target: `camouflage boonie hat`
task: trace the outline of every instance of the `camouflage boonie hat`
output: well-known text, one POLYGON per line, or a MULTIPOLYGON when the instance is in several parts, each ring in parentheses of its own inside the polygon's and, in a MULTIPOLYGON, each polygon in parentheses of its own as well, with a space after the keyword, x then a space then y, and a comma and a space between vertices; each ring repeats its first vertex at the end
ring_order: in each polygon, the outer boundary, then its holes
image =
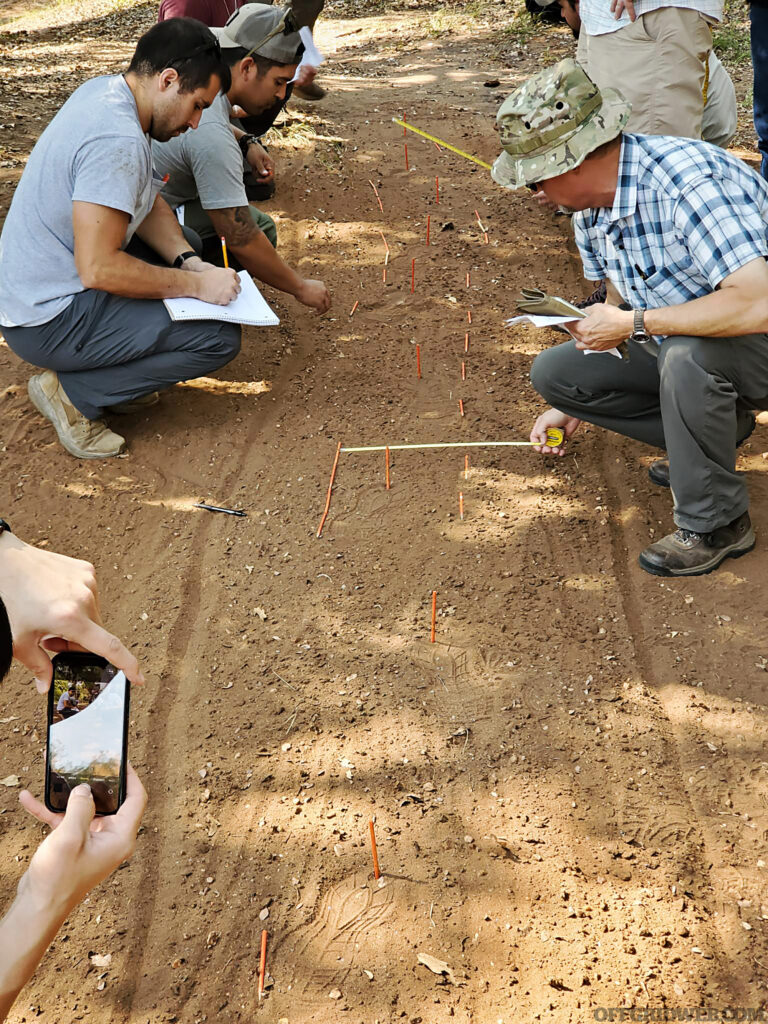
POLYGON ((616 89, 598 89, 575 59, 569 58, 532 76, 503 102, 496 116, 503 150, 492 167, 492 178, 503 187, 515 189, 560 175, 580 165, 591 152, 620 134, 629 119, 631 106, 616 89))

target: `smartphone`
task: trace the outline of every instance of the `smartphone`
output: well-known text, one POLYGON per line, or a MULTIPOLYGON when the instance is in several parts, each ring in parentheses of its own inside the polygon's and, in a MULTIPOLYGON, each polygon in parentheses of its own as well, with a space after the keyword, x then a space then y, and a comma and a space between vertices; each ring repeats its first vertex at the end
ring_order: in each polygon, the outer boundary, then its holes
POLYGON ((82 782, 90 785, 97 815, 116 814, 125 797, 130 684, 123 672, 101 657, 90 653, 66 652, 53 657, 53 679, 49 694, 47 722, 47 748, 45 790, 45 803, 50 811, 63 812, 66 808, 71 790, 82 782))

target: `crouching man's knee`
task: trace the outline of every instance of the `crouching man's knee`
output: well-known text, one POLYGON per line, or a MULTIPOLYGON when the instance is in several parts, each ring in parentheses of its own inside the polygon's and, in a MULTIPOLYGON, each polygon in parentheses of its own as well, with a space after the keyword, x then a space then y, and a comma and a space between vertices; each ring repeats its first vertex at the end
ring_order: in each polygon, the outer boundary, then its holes
POLYGON ((276 224, 270 216, 262 212, 251 206, 251 215, 256 226, 262 231, 274 248, 277 248, 277 231, 276 224))
POLYGON ((553 356, 557 349, 547 349, 538 354, 533 361, 530 372, 530 378, 533 388, 547 401, 551 403, 554 401, 554 395, 557 391, 555 384, 557 377, 557 361, 553 356))

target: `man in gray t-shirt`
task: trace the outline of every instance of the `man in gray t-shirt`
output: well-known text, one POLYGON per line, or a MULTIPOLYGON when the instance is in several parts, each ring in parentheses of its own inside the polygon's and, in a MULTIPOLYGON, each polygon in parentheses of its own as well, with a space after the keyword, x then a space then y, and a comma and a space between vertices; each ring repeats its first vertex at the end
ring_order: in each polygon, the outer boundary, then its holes
POLYGON ((296 70, 300 35, 285 24, 286 11, 267 5, 253 3, 242 6, 223 29, 214 29, 222 48, 222 55, 230 70, 231 84, 225 95, 219 96, 203 114, 197 132, 151 145, 154 165, 159 175, 169 178, 162 193, 172 207, 184 206, 184 224, 198 232, 204 241, 203 255, 212 261, 221 257, 220 239, 223 235, 231 253, 252 276, 296 297, 299 301, 322 314, 331 306, 329 293, 323 282, 302 278, 283 261, 274 248, 277 238, 274 221, 249 205, 242 176, 242 160, 253 138, 230 124, 230 115, 234 104, 255 115, 282 97, 296 70))
POLYGON ((64 447, 78 458, 101 458, 121 453, 125 441, 100 419, 105 409, 129 412, 155 402, 157 390, 212 371, 232 359, 239 349, 239 326, 216 322, 172 323, 161 298, 188 295, 225 305, 240 291, 236 273, 206 264, 192 251, 168 205, 158 195, 163 180, 153 175, 149 139, 167 140, 197 126, 202 113, 230 78, 212 31, 193 19, 172 19, 154 27, 141 38, 126 75, 97 78, 82 85, 61 108, 34 147, 10 207, 0 239, 0 324, 9 347, 24 360, 46 370, 30 379, 28 392, 35 407, 52 422, 64 447), (171 267, 150 265, 124 251, 135 234, 171 267))

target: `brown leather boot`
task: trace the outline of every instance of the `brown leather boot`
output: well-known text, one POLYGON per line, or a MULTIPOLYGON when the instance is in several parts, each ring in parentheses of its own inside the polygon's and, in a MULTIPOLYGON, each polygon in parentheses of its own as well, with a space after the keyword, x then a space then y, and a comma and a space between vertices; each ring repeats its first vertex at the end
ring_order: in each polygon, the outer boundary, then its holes
POLYGON ((702 575, 713 571, 727 558, 735 558, 747 553, 755 546, 755 536, 748 512, 744 513, 726 526, 719 527, 709 533, 699 533, 680 528, 644 550, 639 557, 639 564, 646 571, 654 575, 669 577, 702 575))

